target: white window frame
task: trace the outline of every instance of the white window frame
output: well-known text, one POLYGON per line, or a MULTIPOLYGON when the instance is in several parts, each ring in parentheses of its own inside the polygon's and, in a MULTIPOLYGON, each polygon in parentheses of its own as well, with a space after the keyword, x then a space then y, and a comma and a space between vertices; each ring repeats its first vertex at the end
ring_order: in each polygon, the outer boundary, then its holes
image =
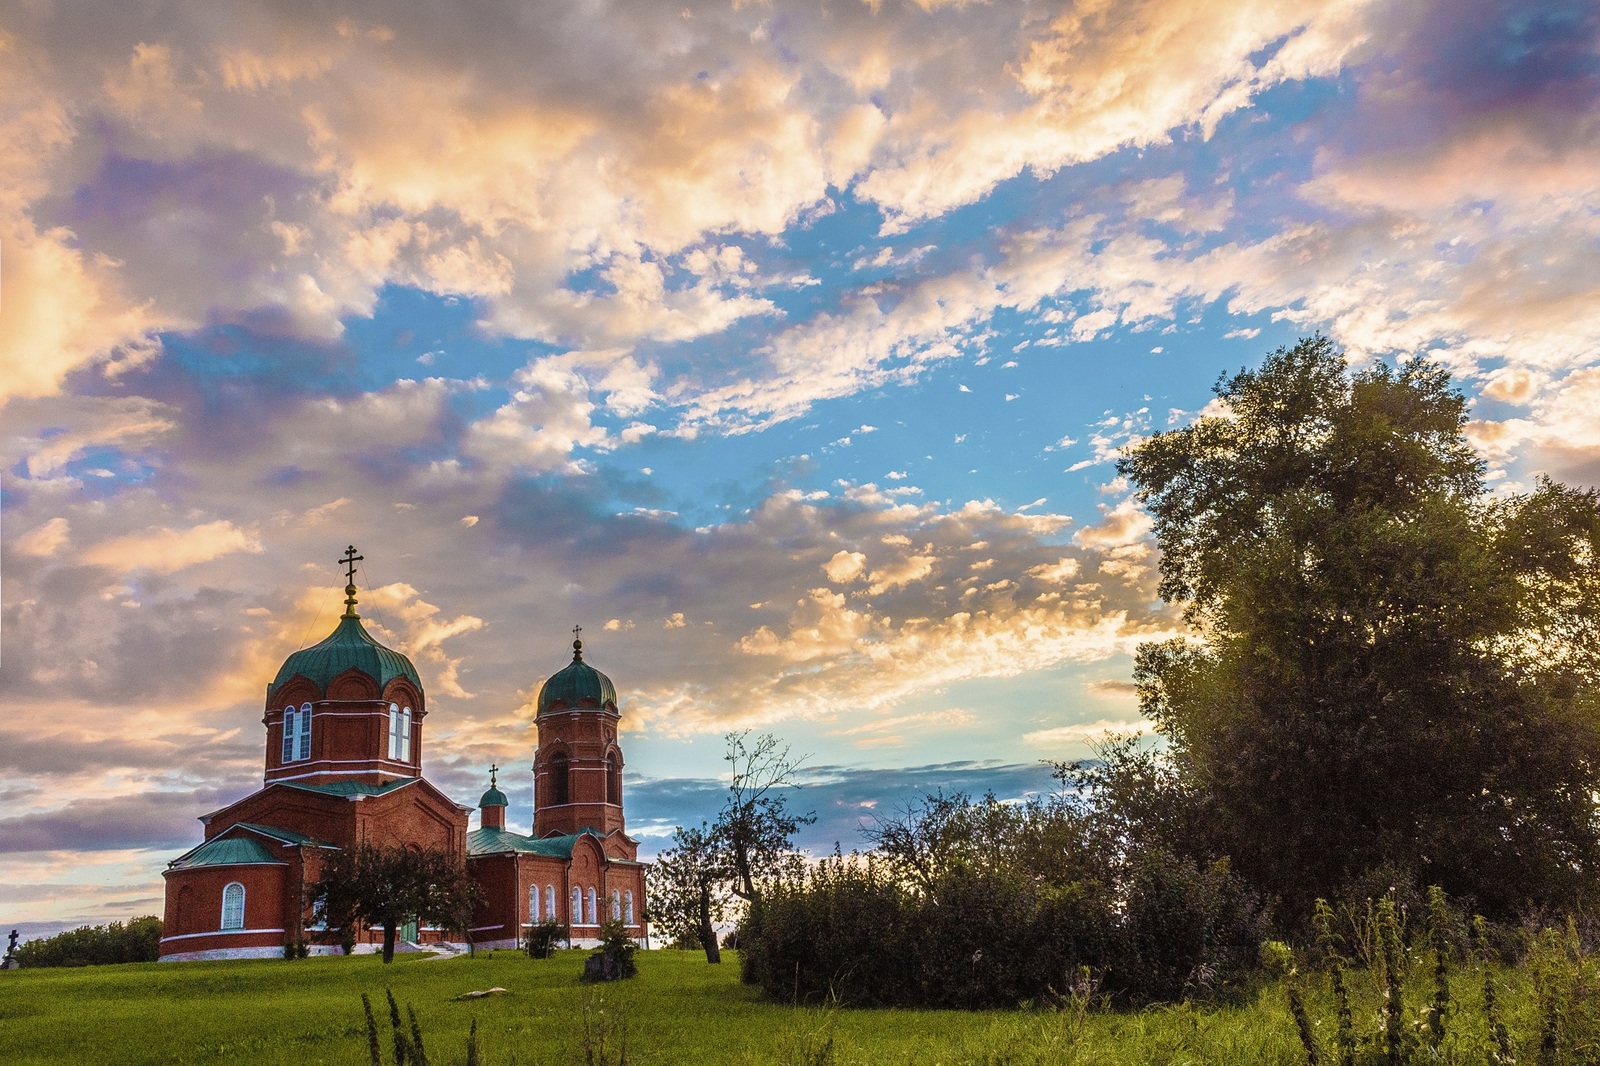
POLYGON ((592 886, 588 888, 586 901, 587 905, 586 911, 587 925, 596 926, 599 924, 598 920, 597 897, 596 889, 592 886))
POLYGON ((625 924, 630 927, 635 925, 634 908, 634 901, 631 889, 626 889, 623 894, 625 924))
POLYGON ((529 923, 535 925, 540 924, 540 887, 535 884, 529 888, 529 923))
POLYGON ((397 758, 399 727, 399 706, 392 702, 389 706, 388 721, 388 746, 387 750, 388 758, 393 759, 397 758))
POLYGON ((245 910, 246 890, 242 883, 236 881, 226 884, 223 889, 220 927, 221 931, 241 930, 245 929, 245 910))
POLYGON ((571 908, 569 916, 569 925, 583 925, 583 893, 581 887, 574 886, 571 891, 571 908))
POLYGON ((545 895, 545 902, 546 920, 550 922, 558 921, 557 914, 555 889, 553 884, 547 884, 544 889, 545 895))
POLYGON ((401 761, 410 763, 412 756, 412 709, 405 706, 400 713, 400 743, 398 757, 401 761))
POLYGON ((282 764, 304 761, 310 758, 311 725, 312 719, 312 704, 307 702, 297 709, 291 705, 285 708, 282 729, 282 764))

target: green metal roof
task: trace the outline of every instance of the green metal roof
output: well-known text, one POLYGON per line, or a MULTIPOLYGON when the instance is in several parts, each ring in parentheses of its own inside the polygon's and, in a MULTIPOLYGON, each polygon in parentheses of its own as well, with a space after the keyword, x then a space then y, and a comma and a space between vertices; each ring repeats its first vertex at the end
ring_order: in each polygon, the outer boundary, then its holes
POLYGON ((577 707, 586 698, 602 706, 610 705, 614 710, 617 700, 615 687, 608 677, 581 660, 581 641, 574 641, 574 661, 550 677, 541 688, 537 703, 537 713, 543 713, 558 701, 569 707, 577 707))
POLYGON ((268 846, 257 839, 247 838, 222 838, 214 839, 203 844, 170 863, 169 868, 184 868, 249 864, 267 864, 288 865, 285 861, 273 855, 268 846))
POLYGON ((376 680, 380 688, 399 677, 405 677, 421 689, 420 679, 413 665, 406 656, 377 642, 365 631, 358 616, 348 615, 341 618, 334 632, 317 644, 294 653, 286 659, 268 690, 272 692, 296 675, 304 676, 322 689, 335 677, 351 668, 356 668, 376 680))
POLYGON ((577 840, 584 834, 598 838, 598 834, 588 830, 575 834, 542 838, 536 838, 504 830, 488 829, 479 829, 469 833, 467 840, 468 857, 508 853, 531 854, 570 859, 577 840))
POLYGON ((417 782, 421 778, 407 778, 377 785, 359 782, 346 781, 323 784, 314 784, 287 781, 271 783, 332 796, 379 796, 417 782))
POLYGON ((251 823, 237 823, 237 827, 256 833, 287 844, 323 847, 331 847, 335 846, 318 839, 293 831, 277 827, 251 823))
POLYGON ((505 794, 496 787, 492 787, 481 796, 478 806, 482 808, 492 806, 509 807, 509 801, 505 794))

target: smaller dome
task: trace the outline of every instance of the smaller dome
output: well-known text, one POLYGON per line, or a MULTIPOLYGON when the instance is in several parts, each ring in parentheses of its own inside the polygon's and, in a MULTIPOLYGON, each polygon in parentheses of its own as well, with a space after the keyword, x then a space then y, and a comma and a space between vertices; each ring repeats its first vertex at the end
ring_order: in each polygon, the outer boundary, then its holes
POLYGON ((582 640, 573 640, 574 655, 572 663, 550 677, 541 688, 537 702, 537 713, 541 715, 558 703, 570 708, 579 706, 587 698, 602 707, 616 708, 617 699, 615 687, 609 677, 582 661, 582 640))
POLYGON ((496 787, 492 785, 482 796, 478 804, 479 808, 492 807, 509 807, 509 801, 505 794, 496 787))

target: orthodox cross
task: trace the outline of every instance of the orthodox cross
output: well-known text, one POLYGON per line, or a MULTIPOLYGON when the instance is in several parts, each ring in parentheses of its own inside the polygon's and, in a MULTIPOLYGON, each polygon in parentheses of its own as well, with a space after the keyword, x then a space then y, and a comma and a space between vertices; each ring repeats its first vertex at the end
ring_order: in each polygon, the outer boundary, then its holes
POLYGON ((496 782, 496 776, 499 769, 497 765, 491 765, 491 788, 497 787, 496 782))
POLYGON ((345 567, 347 571, 346 602, 345 617, 359 617, 355 612, 356 601, 354 579, 355 563, 363 560, 364 556, 357 554, 354 546, 350 544, 340 561, 345 567))
POLYGON ((581 625, 574 625, 573 630, 575 638, 573 644, 575 661, 581 660, 581 625))

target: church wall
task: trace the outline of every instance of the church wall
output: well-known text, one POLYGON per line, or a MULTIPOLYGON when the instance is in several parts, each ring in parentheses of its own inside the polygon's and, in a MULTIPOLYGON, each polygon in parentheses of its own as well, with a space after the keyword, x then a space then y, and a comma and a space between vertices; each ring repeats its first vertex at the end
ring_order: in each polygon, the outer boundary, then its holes
POLYGON ((419 847, 442 849, 454 854, 464 853, 468 822, 466 812, 430 792, 419 783, 383 796, 367 798, 354 805, 357 839, 378 846, 414 844, 419 847))
POLYGON ((482 893, 483 902, 475 912, 472 927, 473 942, 480 948, 514 948, 518 946, 517 914, 515 909, 517 866, 514 856, 497 854, 468 860, 468 871, 482 893))
POLYGON ((318 840, 344 847, 352 845, 356 839, 356 817, 350 800, 286 788, 269 787, 215 813, 206 824, 206 839, 210 840, 241 822, 272 826, 310 836, 318 840))
POLYGON ((281 955, 285 935, 284 898, 288 869, 286 865, 253 865, 197 867, 166 872, 166 907, 160 951, 161 959, 192 958, 265 957, 274 953, 281 955), (224 888, 232 882, 243 884, 245 890, 243 930, 221 930, 224 888), (259 949, 270 949, 264 956, 257 953, 259 949))

